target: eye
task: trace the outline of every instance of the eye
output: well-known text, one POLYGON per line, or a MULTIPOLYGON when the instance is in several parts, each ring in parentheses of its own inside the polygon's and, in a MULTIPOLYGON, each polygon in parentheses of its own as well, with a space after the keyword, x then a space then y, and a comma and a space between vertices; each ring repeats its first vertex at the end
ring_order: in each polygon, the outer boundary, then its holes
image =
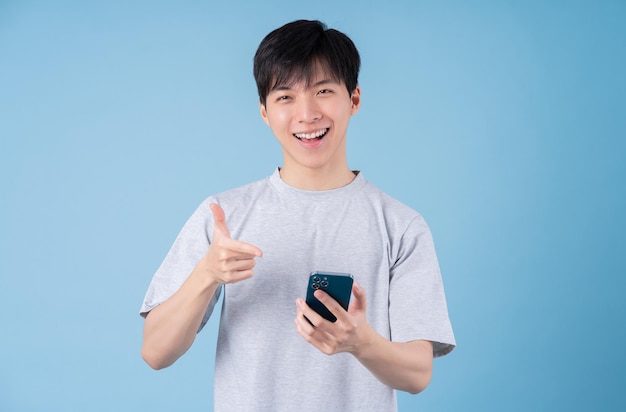
POLYGON ((323 89, 319 91, 318 90, 318 94, 329 94, 333 92, 331 89, 323 89))
POLYGON ((281 95, 276 97, 275 101, 279 103, 288 101, 290 98, 290 96, 285 95, 281 95))

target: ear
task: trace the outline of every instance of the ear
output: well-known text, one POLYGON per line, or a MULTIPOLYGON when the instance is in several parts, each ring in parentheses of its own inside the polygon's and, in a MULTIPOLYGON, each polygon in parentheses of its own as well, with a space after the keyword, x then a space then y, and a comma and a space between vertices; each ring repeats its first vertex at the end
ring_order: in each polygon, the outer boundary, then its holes
POLYGON ((353 115, 357 113, 360 107, 361 101, 361 93, 360 88, 361 87, 357 86, 352 93, 350 97, 352 104, 351 115, 353 115))
POLYGON ((268 118, 266 106, 261 102, 259 102, 260 108, 260 114, 264 122, 269 126, 269 120, 268 118))

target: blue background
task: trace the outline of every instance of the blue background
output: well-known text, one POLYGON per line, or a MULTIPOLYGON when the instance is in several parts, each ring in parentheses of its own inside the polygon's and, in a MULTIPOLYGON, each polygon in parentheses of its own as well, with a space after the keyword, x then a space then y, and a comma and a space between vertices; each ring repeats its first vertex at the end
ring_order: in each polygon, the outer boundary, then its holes
POLYGON ((251 59, 262 37, 276 27, 298 18, 318 18, 351 36, 362 53, 362 109, 352 120, 349 136, 349 163, 376 185, 423 213, 434 234, 459 348, 437 361, 431 386, 419 396, 399 394, 400 411, 479 411, 626 410, 625 387, 626 195, 626 1, 318 1, 314 2, 112 1, 107 2, 0 0, 0 411, 211 410, 216 319, 211 320, 188 353, 170 368, 155 373, 139 358, 143 322, 137 313, 148 283, 187 217, 206 196, 268 176, 281 161, 280 148, 259 116, 251 59))

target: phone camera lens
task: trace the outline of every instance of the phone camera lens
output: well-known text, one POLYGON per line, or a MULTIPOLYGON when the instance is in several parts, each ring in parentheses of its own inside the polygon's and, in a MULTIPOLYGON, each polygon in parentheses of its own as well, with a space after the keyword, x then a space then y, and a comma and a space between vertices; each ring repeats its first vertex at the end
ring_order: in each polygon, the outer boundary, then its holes
POLYGON ((314 283, 318 283, 320 282, 320 278, 318 277, 314 277, 313 280, 314 283))
POLYGON ((320 285, 318 283, 314 283, 313 285, 312 283, 312 288, 316 290, 320 288, 320 285))
POLYGON ((324 288, 328 287, 328 282, 324 280, 324 281, 321 282, 321 286, 324 288))

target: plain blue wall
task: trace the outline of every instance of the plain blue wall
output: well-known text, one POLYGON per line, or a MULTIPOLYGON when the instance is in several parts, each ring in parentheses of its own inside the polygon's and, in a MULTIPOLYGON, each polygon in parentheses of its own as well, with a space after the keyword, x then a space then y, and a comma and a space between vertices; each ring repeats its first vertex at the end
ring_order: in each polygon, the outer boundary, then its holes
POLYGON ((399 394, 400 411, 481 411, 624 410, 626 288, 625 195, 626 161, 626 3, 622 1, 388 1, 247 2, 179 1, 0 1, 0 411, 211 410, 216 318, 211 321, 189 352, 168 370, 153 372, 139 357, 142 323, 137 313, 148 283, 185 220, 205 196, 267 176, 281 162, 279 146, 260 118, 251 70, 253 53, 263 36, 283 23, 300 18, 318 18, 352 36, 362 54, 362 109, 353 120, 349 134, 350 167, 361 169, 369 180, 424 214, 434 234, 459 347, 449 356, 436 360, 433 382, 423 395, 399 394))

